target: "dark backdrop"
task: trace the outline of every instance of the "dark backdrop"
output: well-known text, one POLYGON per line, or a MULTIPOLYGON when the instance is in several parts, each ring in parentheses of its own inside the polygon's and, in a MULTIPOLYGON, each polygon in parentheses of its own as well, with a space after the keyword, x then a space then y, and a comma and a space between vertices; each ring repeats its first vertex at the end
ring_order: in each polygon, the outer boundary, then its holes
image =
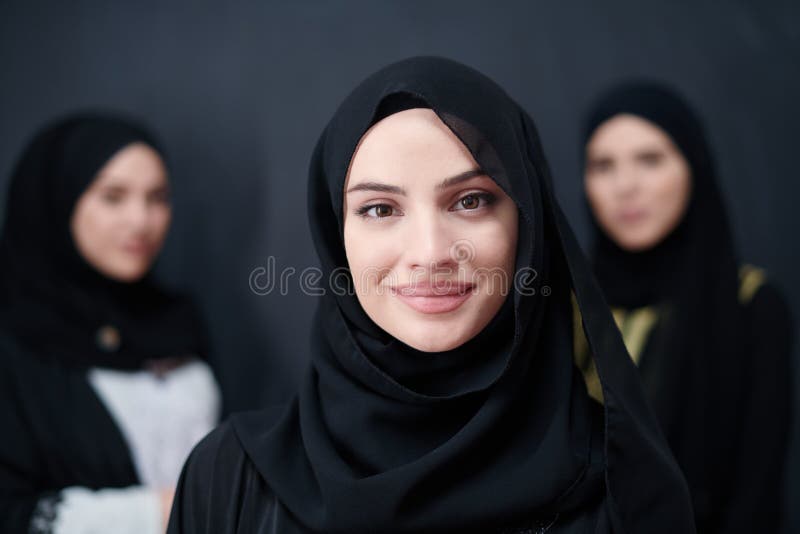
MULTIPOLYGON (((364 76, 393 60, 419 54, 444 55, 468 63, 492 77, 532 113, 540 129, 562 203, 582 240, 587 234, 580 189, 578 130, 581 114, 597 91, 626 76, 650 76, 674 83, 699 108, 707 124, 743 259, 767 268, 773 280, 784 289, 800 321, 800 260, 797 253, 800 121, 800 5, 796 2, 701 2, 581 1, 495 3, 470 1, 336 2, 187 2, 183 3, 94 1, 0 2, 0 191, 4 194, 11 166, 27 139, 41 123, 59 114, 84 107, 119 109, 144 117, 164 139, 173 172, 176 218, 159 270, 167 280, 194 293, 207 314, 228 409, 242 409, 287 398, 299 378, 314 299, 301 293, 296 275, 289 280, 288 293, 259 296, 248 289, 250 272, 274 259, 277 270, 294 267, 297 273, 316 262, 307 228, 305 202, 307 164, 315 139, 341 99, 364 76)), ((800 502, 800 454, 791 457, 790 502, 800 502)), ((791 511, 790 526, 800 532, 800 511, 791 511)), ((796 429, 793 449, 800 448, 796 429)))

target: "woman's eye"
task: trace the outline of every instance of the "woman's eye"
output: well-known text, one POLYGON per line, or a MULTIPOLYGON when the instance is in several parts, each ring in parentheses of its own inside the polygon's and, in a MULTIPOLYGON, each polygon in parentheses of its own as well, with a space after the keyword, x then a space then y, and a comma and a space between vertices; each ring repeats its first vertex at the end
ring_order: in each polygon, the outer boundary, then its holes
POLYGON ((663 158, 663 154, 652 152, 654 153, 645 153, 638 156, 639 161, 645 165, 649 167, 653 167, 658 166, 661 162, 663 158))
POLYGON ((587 172, 595 174, 603 174, 608 172, 612 169, 613 163, 609 160, 604 159, 602 160, 590 161, 587 166, 587 172))
POLYGON ((484 207, 489 204, 494 200, 494 196, 487 193, 470 193, 460 198, 453 207, 452 209, 457 211, 460 210, 475 210, 481 207, 484 207))
POLYGON ((114 193, 107 193, 102 196, 102 198, 106 203, 111 204, 117 204, 121 202, 123 198, 122 194, 114 193))
POLYGON ((170 194, 167 192, 160 192, 149 195, 148 200, 149 202, 157 204, 169 204, 171 199, 170 198, 170 194))
POLYGON ((391 206, 384 204, 376 204, 378 205, 365 206, 359 209, 358 212, 359 215, 369 218, 383 218, 388 217, 394 214, 394 210, 391 206))
POLYGON ((378 205, 373 208, 376 216, 379 217, 387 217, 393 214, 393 210, 390 206, 386 205, 378 205))
POLYGON ((477 196, 473 195, 468 195, 463 198, 460 201, 461 206, 465 209, 475 209, 480 206, 480 200, 477 196))

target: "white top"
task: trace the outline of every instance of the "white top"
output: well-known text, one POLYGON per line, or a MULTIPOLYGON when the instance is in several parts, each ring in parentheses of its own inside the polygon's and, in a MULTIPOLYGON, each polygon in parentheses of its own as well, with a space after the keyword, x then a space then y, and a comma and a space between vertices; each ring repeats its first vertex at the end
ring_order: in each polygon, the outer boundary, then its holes
POLYGON ((50 530, 42 530, 56 534, 104 534, 112 531, 116 534, 164 534, 164 519, 158 492, 144 486, 133 486, 128 488, 120 489, 111 488, 94 491, 84 487, 69 487, 60 492, 61 499, 56 506, 55 520, 49 526, 50 530))
POLYGON ((148 371, 128 372, 96 368, 89 371, 89 381, 117 424, 130 448, 134 465, 143 485, 159 488, 175 488, 183 464, 194 445, 215 426, 219 416, 220 397, 216 383, 208 365, 197 359, 170 371, 159 377, 148 371))
POLYGON ((216 425, 220 410, 220 392, 209 366, 202 361, 193 360, 160 376, 148 371, 129 372, 98 368, 90 369, 88 380, 118 426, 129 447, 134 465, 142 485, 119 489, 103 489, 95 491, 79 487, 68 488, 61 491, 52 528, 53 534, 88 534, 105 532, 112 523, 116 534, 147 534, 163 532, 160 491, 175 487, 185 460, 196 443, 216 425))

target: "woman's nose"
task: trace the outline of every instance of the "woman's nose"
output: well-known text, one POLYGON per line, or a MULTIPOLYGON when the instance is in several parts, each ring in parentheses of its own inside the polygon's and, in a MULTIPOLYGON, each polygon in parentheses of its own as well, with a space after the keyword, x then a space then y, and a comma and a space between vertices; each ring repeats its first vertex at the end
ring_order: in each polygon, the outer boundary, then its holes
POLYGON ((639 173, 633 166, 620 166, 617 170, 614 177, 615 191, 618 196, 630 196, 638 190, 640 178, 639 173))
POLYGON ((132 199, 126 207, 126 219, 129 224, 137 229, 142 229, 146 227, 150 216, 150 207, 145 199, 132 199))
POLYGON ((454 238, 450 229, 439 213, 429 213, 424 215, 418 215, 416 220, 405 229, 408 235, 404 236, 405 262, 408 268, 415 271, 422 270, 430 275, 440 271, 455 268, 460 261, 453 249, 454 238))

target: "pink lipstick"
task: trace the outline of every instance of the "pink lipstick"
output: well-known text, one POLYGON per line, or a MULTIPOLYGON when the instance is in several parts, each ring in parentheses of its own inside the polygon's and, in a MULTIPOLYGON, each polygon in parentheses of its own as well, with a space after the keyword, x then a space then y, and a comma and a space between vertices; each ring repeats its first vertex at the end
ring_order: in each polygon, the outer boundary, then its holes
POLYGON ((475 285, 448 281, 435 284, 421 283, 391 287, 392 294, 417 312, 428 314, 440 314, 450 312, 457 309, 472 296, 475 285))

